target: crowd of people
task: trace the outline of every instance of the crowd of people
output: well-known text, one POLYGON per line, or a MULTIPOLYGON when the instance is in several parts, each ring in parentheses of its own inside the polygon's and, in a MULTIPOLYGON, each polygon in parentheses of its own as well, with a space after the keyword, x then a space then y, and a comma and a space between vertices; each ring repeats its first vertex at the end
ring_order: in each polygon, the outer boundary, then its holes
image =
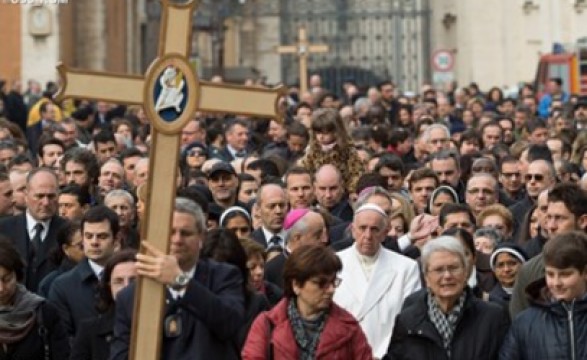
POLYGON ((531 85, 523 85, 516 97, 505 97, 497 86, 484 92, 475 84, 441 90, 425 84, 417 95, 403 94, 390 80, 370 87, 348 81, 338 95, 322 87, 320 76, 312 75, 306 94, 294 86, 280 103, 286 121, 196 112, 182 130, 176 181, 177 195, 171 215, 170 251, 155 248, 141 237, 149 204, 149 175, 150 123, 142 107, 81 100, 54 103, 55 83, 44 88, 32 80, 24 91, 19 81, 0 85, 0 359, 79 360, 127 360, 130 350, 136 277, 150 278, 166 288, 160 359, 577 359, 587 359, 587 108, 587 98, 564 92, 561 78, 551 78, 542 95, 531 85))

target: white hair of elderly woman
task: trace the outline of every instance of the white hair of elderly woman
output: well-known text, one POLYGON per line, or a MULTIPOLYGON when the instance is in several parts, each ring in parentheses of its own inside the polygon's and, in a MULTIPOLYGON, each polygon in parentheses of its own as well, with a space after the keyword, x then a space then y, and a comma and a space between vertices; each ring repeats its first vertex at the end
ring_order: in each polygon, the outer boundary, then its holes
POLYGON ((449 252, 459 256, 464 267, 468 269, 468 260, 465 251, 465 249, 461 241, 454 237, 445 235, 431 240, 426 243, 423 247, 421 251, 421 261, 424 271, 426 271, 428 267, 429 260, 432 254, 438 252, 449 252))

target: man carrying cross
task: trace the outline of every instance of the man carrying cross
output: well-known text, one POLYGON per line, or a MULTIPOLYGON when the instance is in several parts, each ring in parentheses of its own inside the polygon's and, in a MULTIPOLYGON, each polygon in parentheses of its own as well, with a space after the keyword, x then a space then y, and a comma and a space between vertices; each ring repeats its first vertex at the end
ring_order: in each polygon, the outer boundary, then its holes
MULTIPOLYGON (((206 227, 204 215, 200 207, 190 200, 178 197, 175 201, 170 240, 170 255, 165 254, 144 241, 143 246, 147 249, 147 253, 137 255, 137 268, 138 274, 156 281, 166 286, 166 303, 164 311, 164 323, 160 360, 239 359, 238 350, 231 341, 242 324, 244 313, 243 280, 237 268, 225 263, 219 263, 199 259, 200 246, 205 237, 206 227)), ((127 360, 129 351, 135 287, 132 283, 118 295, 114 331, 114 337, 111 348, 111 360, 127 360)))

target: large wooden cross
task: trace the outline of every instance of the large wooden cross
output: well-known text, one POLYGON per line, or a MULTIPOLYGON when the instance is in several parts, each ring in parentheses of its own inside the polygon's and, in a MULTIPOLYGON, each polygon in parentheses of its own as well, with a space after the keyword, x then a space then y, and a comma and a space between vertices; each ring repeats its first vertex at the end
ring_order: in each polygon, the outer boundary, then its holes
MULTIPOLYGON (((57 102, 67 98, 76 98, 142 105, 153 126, 150 156, 150 176, 148 186, 148 195, 146 223, 142 230, 142 238, 160 250, 169 251, 169 240, 174 204, 181 130, 197 111, 217 113, 228 113, 281 119, 278 109, 279 98, 285 94, 285 88, 265 89, 213 83, 199 80, 187 58, 190 54, 192 14, 197 5, 195 0, 190 0, 182 4, 162 0, 162 15, 158 56, 152 63, 144 76, 73 70, 59 63, 58 70, 62 79, 62 87, 56 96, 57 102)), ((132 340, 129 358, 137 360, 155 360, 159 358, 161 346, 162 322, 165 303, 165 287, 155 281, 140 277, 136 289, 132 333, 132 340)))
POLYGON ((309 89, 307 84, 308 80, 307 60, 310 53, 322 53, 330 51, 328 45, 324 44, 310 44, 307 38, 306 28, 300 26, 298 33, 298 44, 278 46, 276 49, 279 54, 297 54, 299 61, 300 94, 300 95, 304 93, 309 89))

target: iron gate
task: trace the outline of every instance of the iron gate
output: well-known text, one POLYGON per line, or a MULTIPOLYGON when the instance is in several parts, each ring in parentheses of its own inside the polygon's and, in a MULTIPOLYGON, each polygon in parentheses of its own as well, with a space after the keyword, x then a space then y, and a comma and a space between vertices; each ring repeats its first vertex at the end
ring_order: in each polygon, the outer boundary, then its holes
MULTIPOLYGON (((430 15, 429 0, 280 0, 280 16, 281 44, 292 44, 297 41, 298 28, 305 25, 310 43, 324 43, 329 45, 330 49, 328 53, 311 54, 308 61, 309 74, 321 74, 324 87, 341 95, 343 81, 352 80, 360 86, 372 85, 384 80, 392 80, 403 90, 417 91, 423 83, 430 80, 429 60, 430 56, 430 15)), ((282 57, 282 79, 287 83, 299 83, 299 74, 297 58, 291 55, 282 57)))

